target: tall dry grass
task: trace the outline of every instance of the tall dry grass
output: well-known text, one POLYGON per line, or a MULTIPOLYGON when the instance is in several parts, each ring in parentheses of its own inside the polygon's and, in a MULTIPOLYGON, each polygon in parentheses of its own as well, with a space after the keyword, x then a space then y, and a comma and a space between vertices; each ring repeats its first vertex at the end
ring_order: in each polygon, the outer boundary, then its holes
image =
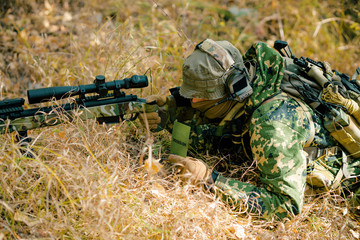
MULTIPOLYGON (((0 239, 255 239, 356 239, 360 233, 358 222, 347 210, 346 201, 335 193, 327 193, 319 196, 307 197, 303 213, 290 221, 282 222, 268 221, 231 209, 210 192, 187 185, 181 185, 171 173, 150 174, 144 167, 144 162, 151 154, 156 160, 168 152, 170 136, 167 132, 149 133, 138 127, 138 122, 125 122, 111 126, 100 126, 93 121, 82 122, 76 118, 75 122, 28 132, 33 139, 29 147, 32 155, 27 157, 13 134, 0 135, 0 239)), ((255 0, 239 1, 190 1, 180 0, 170 1, 108 0, 75 1, 59 0, 35 1, 15 0, 2 5, 0 40, 0 98, 25 97, 27 89, 32 88, 91 83, 95 75, 104 74, 108 80, 119 79, 136 74, 147 74, 151 82, 150 88, 126 91, 144 97, 151 94, 168 94, 168 88, 181 84, 181 67, 183 59, 193 50, 194 44, 206 38, 224 39, 234 43, 243 53, 255 41, 264 41, 270 44, 277 39, 288 40, 296 56, 307 56, 319 60, 327 60, 334 68, 351 75, 359 64, 359 3, 355 1, 322 1, 318 0, 262 1, 255 0)), ((208 161, 223 161, 220 157, 203 155, 208 161)), ((248 179, 254 179, 256 172, 248 171, 248 179)), ((240 175, 247 169, 239 169, 240 175)))

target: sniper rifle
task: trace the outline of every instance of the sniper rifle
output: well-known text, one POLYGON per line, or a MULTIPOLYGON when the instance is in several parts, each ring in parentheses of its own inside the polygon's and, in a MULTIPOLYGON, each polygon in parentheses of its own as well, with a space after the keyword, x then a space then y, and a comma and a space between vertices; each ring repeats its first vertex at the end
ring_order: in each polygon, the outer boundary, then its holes
POLYGON ((152 105, 146 104, 146 100, 139 98, 135 95, 126 95, 121 89, 143 88, 148 86, 148 80, 146 75, 134 75, 130 78, 106 82, 104 75, 97 75, 93 84, 74 86, 63 86, 35 89, 26 91, 29 104, 35 104, 77 96, 73 101, 61 105, 57 104, 51 106, 25 109, 23 106, 25 102, 24 98, 7 99, 0 101, 0 134, 4 134, 13 132, 17 132, 21 141, 27 137, 27 131, 33 129, 49 126, 53 126, 64 122, 65 121, 71 121, 76 116, 83 120, 90 119, 95 119, 100 123, 117 123, 121 121, 128 120, 132 121, 136 119, 138 114, 147 110, 152 111, 156 110, 157 105, 152 105))

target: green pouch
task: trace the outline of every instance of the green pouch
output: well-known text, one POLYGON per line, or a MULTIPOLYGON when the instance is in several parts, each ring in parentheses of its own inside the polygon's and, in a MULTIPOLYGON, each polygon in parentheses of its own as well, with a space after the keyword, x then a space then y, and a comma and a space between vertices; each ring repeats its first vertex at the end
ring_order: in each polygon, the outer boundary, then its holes
POLYGON ((175 121, 174 124, 172 132, 172 138, 170 150, 170 153, 173 154, 184 157, 186 157, 188 148, 190 132, 190 126, 188 126, 184 124, 177 121, 175 121))

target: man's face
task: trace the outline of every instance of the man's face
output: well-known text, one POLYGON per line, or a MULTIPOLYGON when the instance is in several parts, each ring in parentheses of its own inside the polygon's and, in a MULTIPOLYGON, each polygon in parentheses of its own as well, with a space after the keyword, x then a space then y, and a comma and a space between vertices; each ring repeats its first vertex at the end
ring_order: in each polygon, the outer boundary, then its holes
POLYGON ((225 117, 225 116, 228 112, 236 103, 236 101, 231 100, 227 100, 227 96, 222 98, 213 100, 195 98, 194 97, 191 101, 191 106, 196 109, 203 113, 204 113, 205 117, 209 118, 210 119, 221 118, 225 117))

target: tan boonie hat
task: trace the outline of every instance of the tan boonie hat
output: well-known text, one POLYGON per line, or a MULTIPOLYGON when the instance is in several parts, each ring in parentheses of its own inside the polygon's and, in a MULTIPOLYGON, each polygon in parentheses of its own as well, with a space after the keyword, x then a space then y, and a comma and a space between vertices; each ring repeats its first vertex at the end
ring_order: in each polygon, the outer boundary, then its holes
POLYGON ((186 98, 197 98, 213 100, 223 98, 227 93, 224 80, 223 78, 224 73, 235 63, 241 63, 243 66, 243 60, 239 50, 227 41, 214 41, 210 39, 207 39, 198 44, 193 53, 192 53, 185 59, 182 70, 183 76, 183 81, 179 91, 181 95, 186 98))

